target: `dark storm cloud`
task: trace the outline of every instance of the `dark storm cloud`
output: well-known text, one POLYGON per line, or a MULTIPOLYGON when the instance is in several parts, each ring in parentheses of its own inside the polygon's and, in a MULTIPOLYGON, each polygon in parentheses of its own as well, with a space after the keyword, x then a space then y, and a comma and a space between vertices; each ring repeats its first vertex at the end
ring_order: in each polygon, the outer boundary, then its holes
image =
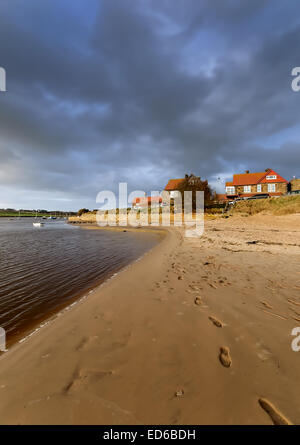
POLYGON ((299 165, 298 118, 300 96, 291 90, 291 68, 300 64, 297 57, 300 40, 300 21, 297 17, 297 2, 253 1, 139 0, 72 1, 72 5, 66 1, 9 0, 1 3, 0 28, 0 65, 7 69, 7 93, 0 95, 0 184, 5 192, 4 202, 13 205, 17 191, 27 192, 27 202, 39 202, 39 207, 45 207, 44 202, 54 201, 53 207, 96 207, 95 198, 98 191, 104 188, 115 189, 119 181, 128 181, 130 189, 162 189, 169 177, 181 176, 189 170, 213 181, 219 176, 224 177, 246 168, 257 170, 272 167, 288 178, 296 173, 295 162, 299 165))

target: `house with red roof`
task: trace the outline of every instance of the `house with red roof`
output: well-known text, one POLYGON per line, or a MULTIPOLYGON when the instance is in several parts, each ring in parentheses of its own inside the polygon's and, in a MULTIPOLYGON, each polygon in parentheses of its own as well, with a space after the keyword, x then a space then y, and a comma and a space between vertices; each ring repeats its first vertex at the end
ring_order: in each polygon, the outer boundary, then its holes
POLYGON ((164 190, 169 192, 170 198, 174 198, 178 196, 180 187, 181 186, 183 182, 187 181, 188 184, 191 185, 197 184, 201 179, 201 178, 194 175, 195 174, 189 174, 191 175, 185 174, 185 178, 175 179, 170 179, 167 184, 164 190))
POLYGON ((162 197, 160 196, 154 196, 150 197, 137 197, 133 199, 132 206, 135 210, 146 208, 152 206, 156 206, 161 207, 162 205, 162 197))
POLYGON ((170 179, 167 184, 165 188, 165 191, 168 191, 170 195, 170 198, 175 198, 178 194, 178 192, 180 185, 186 180, 183 178, 179 179, 170 179))
POLYGON ((289 182, 272 169, 267 169, 263 172, 259 172, 251 173, 247 171, 243 174, 237 174, 233 175, 233 180, 230 182, 226 182, 226 195, 228 199, 247 198, 254 196, 265 195, 272 197, 273 196, 280 196, 287 193, 288 183, 289 182))

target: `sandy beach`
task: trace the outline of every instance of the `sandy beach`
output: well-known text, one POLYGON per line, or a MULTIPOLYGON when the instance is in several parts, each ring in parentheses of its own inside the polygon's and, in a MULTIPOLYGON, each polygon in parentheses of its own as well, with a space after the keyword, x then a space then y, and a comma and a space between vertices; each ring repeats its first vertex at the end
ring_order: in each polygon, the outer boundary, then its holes
POLYGON ((292 329, 300 325, 299 271, 300 249, 300 214, 283 216, 261 216, 221 218, 210 218, 205 221, 205 234, 200 238, 186 238, 181 228, 165 229, 166 237, 142 258, 96 289, 84 300, 65 312, 23 343, 16 345, 0 357, 0 424, 249 424, 300 423, 299 367, 300 353, 292 350, 292 329))

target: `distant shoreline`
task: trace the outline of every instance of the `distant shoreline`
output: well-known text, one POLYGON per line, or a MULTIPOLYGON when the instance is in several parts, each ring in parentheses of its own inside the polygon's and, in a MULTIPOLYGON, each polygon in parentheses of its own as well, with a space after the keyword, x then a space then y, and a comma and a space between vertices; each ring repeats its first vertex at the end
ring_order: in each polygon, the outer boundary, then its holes
MULTIPOLYGON (((23 218, 30 218, 28 217, 35 218, 41 218, 45 217, 48 218, 52 215, 48 214, 36 214, 38 215, 32 214, 21 214, 21 215, 13 213, 14 214, 0 214, 0 218, 16 218, 14 219, 23 218)), ((58 219, 62 218, 66 218, 66 216, 62 216, 64 215, 60 216, 57 216, 58 219)))

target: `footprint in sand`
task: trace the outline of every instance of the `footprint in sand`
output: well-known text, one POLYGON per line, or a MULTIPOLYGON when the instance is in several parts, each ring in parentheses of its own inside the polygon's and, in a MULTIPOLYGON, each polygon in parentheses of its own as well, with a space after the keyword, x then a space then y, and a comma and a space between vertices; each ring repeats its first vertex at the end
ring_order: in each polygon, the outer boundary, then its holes
POLYGON ((189 289, 194 292, 198 292, 200 289, 200 287, 195 285, 189 285, 189 289))
POLYGON ((259 398, 258 402, 259 402, 260 406, 265 410, 270 417, 273 422, 274 425, 292 425, 292 424, 275 406, 270 402, 266 399, 262 398, 259 398))
POLYGON ((184 394, 184 390, 182 389, 180 390, 175 392, 175 397, 182 397, 184 394))
POLYGON ((75 347, 76 351, 81 351, 87 348, 90 344, 98 339, 98 336, 89 336, 91 337, 86 337, 82 338, 78 345, 75 347))
POLYGON ((265 301, 261 301, 262 304, 269 309, 273 309, 274 308, 265 301))
POLYGON ((223 323, 219 320, 216 318, 212 316, 209 316, 209 320, 211 320, 214 325, 221 328, 222 326, 223 328, 223 323))
POLYGON ((230 355, 230 351, 228 347, 220 347, 220 350, 219 359, 221 363, 224 367, 230 367, 232 364, 232 360, 230 355))
POLYGON ((217 286, 213 283, 208 283, 209 285, 210 286, 215 289, 217 289, 217 286))
POLYGON ((201 297, 197 296, 199 297, 196 297, 194 301, 195 305, 201 305, 202 303, 201 297))
POLYGON ((81 369, 75 371, 73 376, 69 383, 65 386, 64 391, 64 392, 68 393, 73 390, 75 390, 79 388, 84 385, 93 381, 96 381, 104 377, 113 375, 115 371, 107 371, 89 370, 81 369))

